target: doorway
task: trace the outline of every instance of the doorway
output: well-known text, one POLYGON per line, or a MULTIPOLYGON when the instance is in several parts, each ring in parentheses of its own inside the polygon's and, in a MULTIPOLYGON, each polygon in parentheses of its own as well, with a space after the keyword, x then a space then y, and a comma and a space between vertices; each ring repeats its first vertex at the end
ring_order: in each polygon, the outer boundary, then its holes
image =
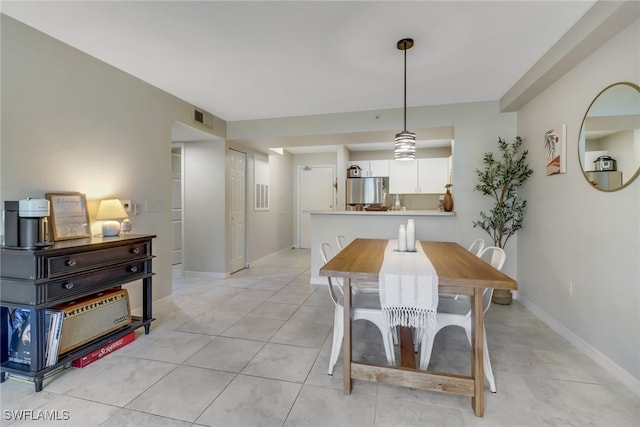
POLYGON ((298 195, 299 207, 297 211, 298 223, 298 248, 311 248, 312 244, 311 227, 311 215, 307 212, 312 211, 331 211, 335 210, 335 204, 336 192, 335 183, 336 177, 335 166, 330 165, 326 166, 298 166, 298 195))
POLYGON ((246 227, 245 223, 246 213, 246 153, 240 152, 230 148, 227 150, 226 163, 226 181, 228 204, 229 250, 229 272, 233 273, 246 268, 246 227))
POLYGON ((224 139, 179 122, 174 122, 171 129, 172 133, 171 155, 172 163, 172 219, 173 229, 172 254, 175 270, 185 274, 211 274, 223 276, 227 270, 228 260, 226 237, 226 209, 224 205, 226 189, 225 184, 226 152, 224 139))

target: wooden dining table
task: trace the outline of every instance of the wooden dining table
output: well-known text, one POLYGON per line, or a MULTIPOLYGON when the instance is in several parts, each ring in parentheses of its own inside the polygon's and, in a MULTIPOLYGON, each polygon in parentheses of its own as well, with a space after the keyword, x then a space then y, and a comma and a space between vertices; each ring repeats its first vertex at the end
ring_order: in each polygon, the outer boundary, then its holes
POLYGON ((476 416, 484 416, 483 339, 484 320, 482 291, 486 288, 517 290, 517 282, 455 242, 443 242, 421 241, 422 248, 434 267, 439 281, 439 293, 469 295, 472 311, 471 358, 471 376, 427 371, 417 369, 410 328, 400 328, 400 350, 401 362, 400 366, 384 366, 352 360, 351 310, 351 289, 352 281, 377 282, 384 257, 385 249, 389 241, 385 239, 369 239, 359 238, 354 240, 320 269, 320 276, 344 278, 344 339, 343 348, 344 370, 344 393, 351 394, 352 379, 356 379, 462 395, 471 397, 471 404, 476 416))

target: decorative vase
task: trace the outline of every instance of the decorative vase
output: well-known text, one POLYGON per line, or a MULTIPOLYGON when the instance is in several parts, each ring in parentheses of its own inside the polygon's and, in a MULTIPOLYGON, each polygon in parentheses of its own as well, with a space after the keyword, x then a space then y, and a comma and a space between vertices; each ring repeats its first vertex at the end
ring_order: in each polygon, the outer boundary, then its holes
POLYGON ((444 196, 443 206, 444 210, 444 211, 449 212, 453 211, 453 205, 454 207, 453 199, 452 195, 450 191, 451 184, 448 184, 444 187, 446 187, 446 192, 444 196))
POLYGON ((401 224, 399 227, 398 240, 398 252, 406 252, 407 250, 407 241, 406 228, 405 224, 401 224))
POLYGON ((492 302, 503 305, 508 305, 512 303, 512 294, 510 290, 496 289, 493 292, 492 298, 492 302))
POLYGON ((415 243, 415 224, 413 219, 408 219, 406 227, 406 241, 407 251, 413 252, 416 250, 415 243))

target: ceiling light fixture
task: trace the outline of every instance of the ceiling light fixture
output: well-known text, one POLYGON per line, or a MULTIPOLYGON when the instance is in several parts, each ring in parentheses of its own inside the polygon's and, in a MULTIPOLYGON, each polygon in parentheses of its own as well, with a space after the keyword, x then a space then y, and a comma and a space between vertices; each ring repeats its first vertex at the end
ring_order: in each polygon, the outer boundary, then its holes
POLYGON ((394 158, 397 160, 411 160, 415 159, 415 143, 416 137, 415 133, 409 132, 406 125, 406 113, 407 109, 406 96, 406 89, 407 85, 406 80, 406 51, 414 45, 413 39, 408 38, 397 41, 397 49, 404 51, 404 130, 401 132, 395 135, 395 141, 394 158))

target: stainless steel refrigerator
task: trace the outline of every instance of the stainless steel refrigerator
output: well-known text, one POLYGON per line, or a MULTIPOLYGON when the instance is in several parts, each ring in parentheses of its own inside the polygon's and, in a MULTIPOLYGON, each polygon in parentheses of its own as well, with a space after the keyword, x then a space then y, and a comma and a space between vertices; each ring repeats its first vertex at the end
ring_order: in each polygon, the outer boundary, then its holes
POLYGON ((358 210, 358 206, 363 207, 369 205, 381 205, 385 203, 386 192, 385 187, 384 178, 380 177, 366 177, 362 178, 348 178, 346 181, 346 187, 345 191, 346 197, 346 210, 358 210))

